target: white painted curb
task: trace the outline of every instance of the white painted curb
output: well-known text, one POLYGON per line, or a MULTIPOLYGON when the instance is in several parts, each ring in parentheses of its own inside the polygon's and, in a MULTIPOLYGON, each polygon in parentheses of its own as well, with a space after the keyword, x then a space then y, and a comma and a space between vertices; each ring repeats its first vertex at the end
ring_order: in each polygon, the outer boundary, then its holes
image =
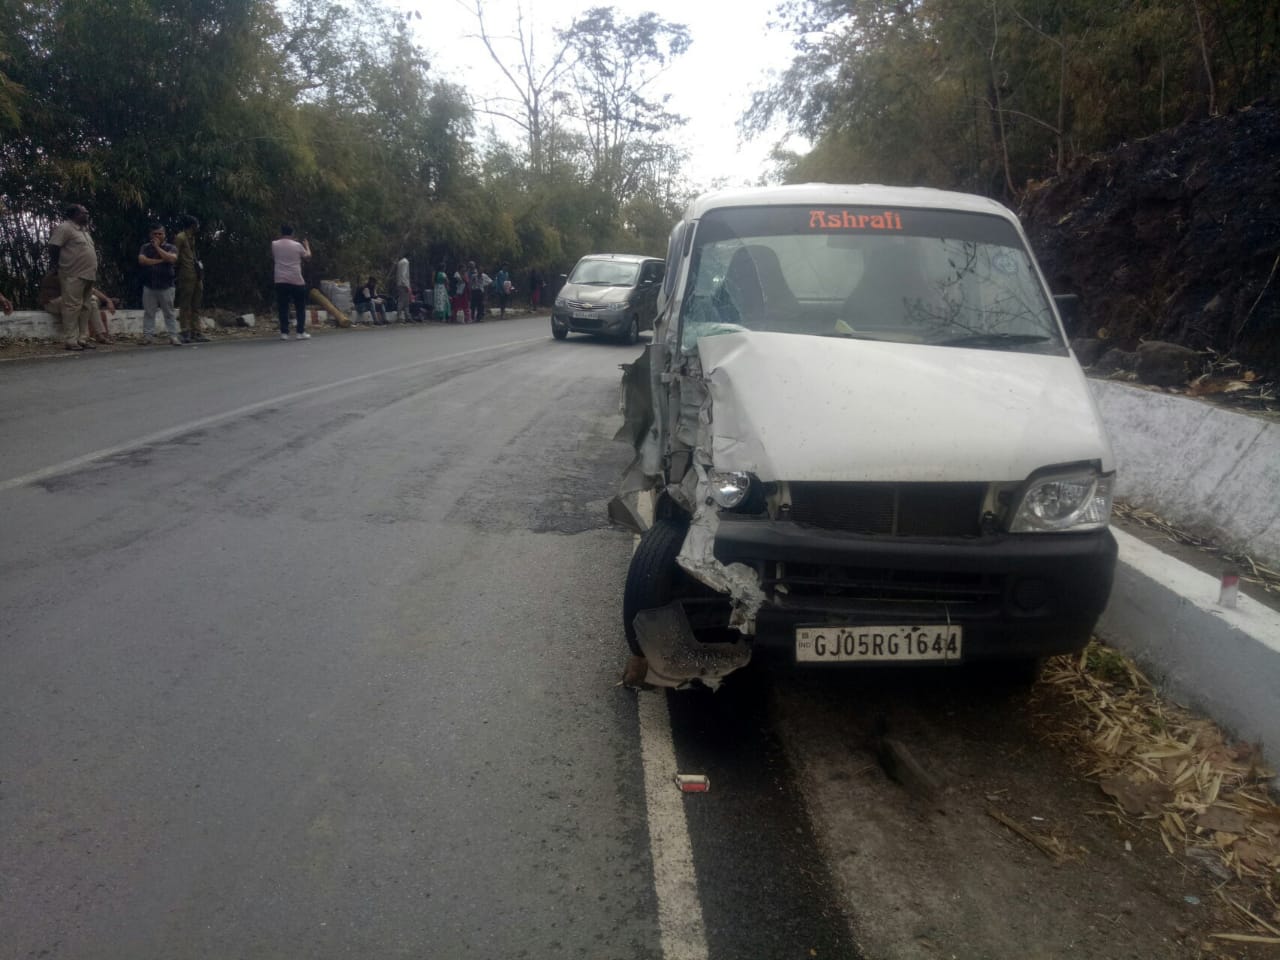
POLYGON ((1248 742, 1260 742, 1273 768, 1280 757, 1280 614, 1242 594, 1233 610, 1218 605, 1220 580, 1162 552, 1135 537, 1112 528, 1120 548, 1112 597, 1095 630, 1104 640, 1133 657, 1156 684, 1173 699, 1209 715, 1236 736, 1248 742))

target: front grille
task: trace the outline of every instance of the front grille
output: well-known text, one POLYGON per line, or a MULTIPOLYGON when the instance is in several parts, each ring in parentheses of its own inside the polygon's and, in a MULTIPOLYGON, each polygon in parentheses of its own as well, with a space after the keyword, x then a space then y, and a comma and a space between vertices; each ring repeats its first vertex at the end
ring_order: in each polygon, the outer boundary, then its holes
POLYGON ((805 600, 821 598, 828 603, 842 601, 875 601, 903 603, 951 604, 971 606, 997 603, 1003 592, 1003 576, 984 573, 970 573, 947 570, 912 570, 796 563, 761 565, 774 575, 762 577, 762 585, 783 605, 804 604, 805 600))
POLYGON ((792 482, 790 486, 791 504, 788 518, 795 522, 819 528, 871 535, 888 535, 910 537, 967 537, 980 535, 982 510, 987 485, 980 483, 856 483, 792 482))

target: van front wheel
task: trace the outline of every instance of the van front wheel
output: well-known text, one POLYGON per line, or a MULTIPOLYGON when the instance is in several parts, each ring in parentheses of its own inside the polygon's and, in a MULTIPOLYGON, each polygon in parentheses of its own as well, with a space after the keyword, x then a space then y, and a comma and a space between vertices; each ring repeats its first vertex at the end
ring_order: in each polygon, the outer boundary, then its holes
POLYGON ((623 342, 627 345, 636 345, 639 341, 639 324, 638 317, 633 316, 627 329, 623 336, 623 342))

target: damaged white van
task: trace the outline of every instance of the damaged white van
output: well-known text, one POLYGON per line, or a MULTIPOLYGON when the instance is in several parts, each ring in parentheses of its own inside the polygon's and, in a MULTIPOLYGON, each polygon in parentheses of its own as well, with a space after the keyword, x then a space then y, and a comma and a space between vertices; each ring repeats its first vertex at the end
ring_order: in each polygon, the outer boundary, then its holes
POLYGON ((1044 656, 1081 649, 1110 595, 1117 545, 1108 530, 1115 462, 1102 422, 1017 217, 1003 206, 978 196, 920 188, 809 184, 719 192, 696 199, 671 234, 654 343, 623 375, 623 431, 638 451, 610 513, 642 534, 628 573, 623 606, 624 629, 633 652, 645 656, 651 684, 712 686, 767 648, 803 665, 894 665, 1008 661, 1032 675, 1044 656))

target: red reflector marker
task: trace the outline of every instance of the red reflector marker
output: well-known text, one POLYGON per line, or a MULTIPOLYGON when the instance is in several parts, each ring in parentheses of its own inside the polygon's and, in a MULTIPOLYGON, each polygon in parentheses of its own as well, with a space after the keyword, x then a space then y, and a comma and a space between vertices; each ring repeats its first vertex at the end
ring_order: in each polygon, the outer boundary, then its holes
POLYGON ((1223 607, 1230 608, 1236 608, 1239 584, 1239 574, 1234 570, 1229 568, 1222 574, 1219 603, 1223 607))
POLYGON ((674 779, 676 784, 682 792, 689 793, 709 792, 709 778, 705 775, 676 774, 674 779))

